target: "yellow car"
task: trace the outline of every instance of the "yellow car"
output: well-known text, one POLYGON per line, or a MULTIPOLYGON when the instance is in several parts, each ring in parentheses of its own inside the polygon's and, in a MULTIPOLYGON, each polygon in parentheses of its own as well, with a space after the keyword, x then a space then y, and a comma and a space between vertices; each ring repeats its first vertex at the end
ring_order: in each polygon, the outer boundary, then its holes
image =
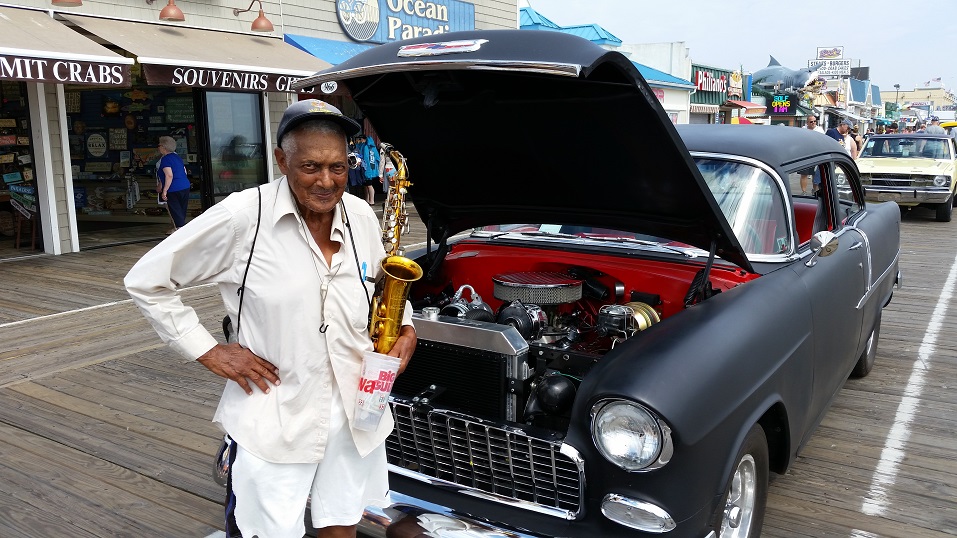
POLYGON ((950 221, 954 202, 954 193, 957 182, 955 176, 957 149, 954 138, 948 135, 937 135, 921 133, 908 134, 896 134, 874 135, 868 138, 857 162, 866 194, 866 200, 875 202, 892 201, 897 203, 903 211, 916 206, 923 206, 936 210, 936 220, 944 222, 950 221))
POLYGON ((954 136, 955 134, 954 127, 957 127, 957 121, 946 121, 940 123, 940 126, 945 129, 945 130, 949 135, 954 136))

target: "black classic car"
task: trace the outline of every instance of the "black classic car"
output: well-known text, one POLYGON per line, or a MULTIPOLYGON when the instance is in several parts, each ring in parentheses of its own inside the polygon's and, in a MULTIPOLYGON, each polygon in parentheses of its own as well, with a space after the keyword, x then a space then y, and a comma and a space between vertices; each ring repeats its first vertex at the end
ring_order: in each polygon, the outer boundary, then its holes
POLYGON ((299 82, 299 87, 345 88, 382 137, 405 156, 412 185, 407 192, 431 240, 426 248, 408 254, 425 272, 410 288, 419 345, 409 367, 395 382, 390 404, 397 427, 387 442, 392 507, 369 510, 360 530, 377 536, 451 536, 465 529, 486 536, 617 536, 746 537, 760 534, 771 472, 783 473, 805 444, 849 375, 866 376, 874 364, 882 311, 899 279, 899 212, 893 204, 866 205, 856 165, 837 142, 807 130, 773 126, 673 125, 635 66, 625 56, 561 32, 477 31, 442 35, 382 45, 299 82))

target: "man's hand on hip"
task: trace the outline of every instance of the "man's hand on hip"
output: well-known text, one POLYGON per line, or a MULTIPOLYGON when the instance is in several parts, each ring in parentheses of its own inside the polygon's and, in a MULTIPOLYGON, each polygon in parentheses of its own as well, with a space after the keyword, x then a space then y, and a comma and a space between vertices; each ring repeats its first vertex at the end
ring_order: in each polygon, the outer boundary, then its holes
POLYGON ((240 385, 248 395, 253 393, 250 382, 257 386, 265 393, 269 393, 270 389, 267 381, 273 385, 278 386, 280 382, 278 375, 278 368, 269 362, 257 356, 236 342, 228 344, 218 344, 197 359, 201 363, 208 369, 215 374, 234 381, 240 385))

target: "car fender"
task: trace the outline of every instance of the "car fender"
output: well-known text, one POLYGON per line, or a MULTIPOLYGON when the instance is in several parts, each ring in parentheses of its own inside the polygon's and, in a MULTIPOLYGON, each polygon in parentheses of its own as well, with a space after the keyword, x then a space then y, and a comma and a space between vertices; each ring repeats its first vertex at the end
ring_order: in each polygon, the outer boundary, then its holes
MULTIPOLYGON (((671 427, 675 448, 671 463, 653 471, 626 474, 635 494, 656 497, 650 501, 679 510, 705 506, 722 492, 729 472, 729 460, 736 452, 746 431, 771 407, 780 403, 788 415, 787 452, 792 454, 793 442, 803 436, 796 430, 810 411, 807 387, 811 385, 813 344, 811 340, 810 305, 803 285, 790 270, 775 271, 754 281, 718 295, 656 325, 620 345, 597 365, 580 387, 567 442, 591 454, 586 456, 589 484, 597 490, 589 493, 600 497, 604 491, 622 487, 621 473, 595 450, 589 429, 591 407, 598 401, 610 398, 623 398, 639 402, 660 416, 671 427), (595 456, 602 460, 593 474, 594 460, 595 456)), ((676 519, 692 515, 685 511, 673 514, 676 519)))

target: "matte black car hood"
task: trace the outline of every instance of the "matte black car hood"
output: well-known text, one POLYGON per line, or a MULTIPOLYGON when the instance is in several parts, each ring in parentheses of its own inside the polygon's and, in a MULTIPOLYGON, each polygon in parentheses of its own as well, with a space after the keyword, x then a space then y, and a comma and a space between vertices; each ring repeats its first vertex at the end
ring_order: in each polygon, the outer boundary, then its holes
POLYGON ((586 40, 560 32, 497 30, 450 33, 385 44, 368 50, 335 67, 298 81, 296 88, 317 87, 331 80, 346 87, 381 138, 406 156, 411 184, 409 194, 423 220, 430 223, 433 237, 487 224, 540 222, 598 226, 661 236, 708 250, 715 240, 719 257, 751 270, 748 260, 672 124, 635 66, 620 53, 606 50, 586 40), (411 52, 427 52, 434 55, 404 56, 411 52), (428 42, 434 46, 409 47, 428 42))

